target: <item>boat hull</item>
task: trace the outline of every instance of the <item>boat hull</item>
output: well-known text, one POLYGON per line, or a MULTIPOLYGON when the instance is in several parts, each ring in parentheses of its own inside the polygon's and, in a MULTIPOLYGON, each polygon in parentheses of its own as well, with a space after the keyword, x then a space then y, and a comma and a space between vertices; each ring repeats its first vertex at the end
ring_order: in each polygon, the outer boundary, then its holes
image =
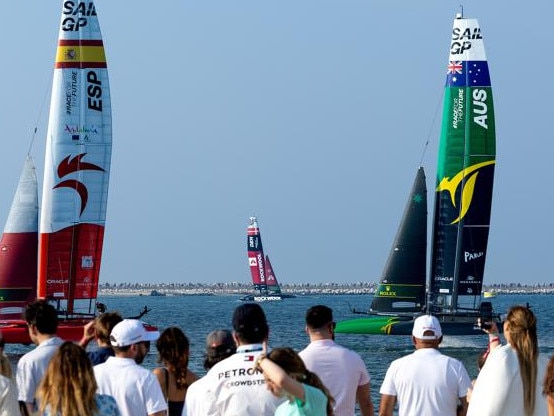
MULTIPOLYGON (((337 322, 335 333, 356 334, 381 335, 411 335, 414 321, 420 315, 404 316, 399 315, 395 316, 388 316, 376 315, 337 322)), ((482 335, 483 331, 476 325, 478 315, 459 316, 451 315, 436 315, 440 322, 443 334, 448 336, 467 335, 482 335)), ((498 321, 497 325, 500 330, 502 327, 498 321)))
MULTIPOLYGON (((27 324, 25 320, 0 320, 0 332, 6 344, 32 344, 29 334, 27 324)), ((84 319, 76 318, 74 319, 64 319, 59 321, 56 333, 56 335, 66 341, 78 342, 82 339, 84 332, 84 326, 89 323, 92 319, 84 319)), ((158 331, 157 327, 148 324, 144 324, 147 331, 158 331)))
POLYGON ((274 295, 246 295, 240 298, 241 301, 250 302, 257 302, 276 301, 280 301, 284 299, 291 298, 296 298, 296 295, 290 294, 286 294, 280 293, 282 294, 274 295))
MULTIPOLYGON (((9 344, 31 344, 32 342, 29 335, 27 323, 23 320, 4 320, 0 322, 0 331, 5 342, 9 344)), ((59 322, 56 335, 67 341, 71 341, 76 342, 80 341, 83 335, 84 331, 83 327, 90 322, 90 319, 73 319, 69 320, 63 320, 59 322)))

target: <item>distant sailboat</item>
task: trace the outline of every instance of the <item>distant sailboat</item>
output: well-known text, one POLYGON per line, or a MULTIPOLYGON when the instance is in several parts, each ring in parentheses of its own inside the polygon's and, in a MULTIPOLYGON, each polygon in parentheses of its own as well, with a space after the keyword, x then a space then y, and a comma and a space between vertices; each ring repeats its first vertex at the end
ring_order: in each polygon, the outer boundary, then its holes
POLYGON ((58 335, 67 340, 80 340, 84 325, 96 315, 98 289, 106 214, 112 145, 112 129, 110 95, 106 59, 96 10, 92 0, 76 2, 64 1, 62 11, 55 65, 45 155, 45 165, 40 224, 38 229, 36 176, 30 161, 26 164, 0 247, 1 253, 0 278, 7 295, 0 300, 0 329, 6 343, 30 343, 27 327, 21 316, 22 307, 35 298, 45 299, 57 307, 59 318, 58 335), (15 286, 20 285, 21 293, 15 296, 15 286), (20 282, 14 283, 16 276, 22 276, 20 282))
POLYGON ((37 178, 34 164, 31 157, 26 157, 18 185, 0 242, 0 319, 21 319, 23 313, 27 304, 36 298, 37 278, 38 230, 38 197, 37 178))
POLYGON ((432 313, 440 318, 444 333, 448 335, 466 335, 482 333, 475 325, 478 317, 486 320, 497 319, 490 302, 481 302, 481 296, 489 230, 496 148, 494 115, 491 84, 481 31, 477 19, 465 19, 460 15, 454 20, 445 91, 442 128, 438 162, 429 285, 425 292, 426 232, 426 220, 423 214, 423 203, 418 209, 414 205, 413 193, 424 172, 420 169, 396 240, 371 308, 367 313, 369 317, 344 321, 337 324, 336 332, 399 335, 410 334, 414 318, 424 313, 432 313))
POLYGON ((249 266, 251 271, 252 280, 254 289, 258 293, 254 294, 249 294, 241 297, 241 301, 277 301, 282 299, 295 297, 295 295, 282 293, 268 256, 264 256, 264 254, 261 237, 256 217, 250 217, 249 225, 247 231, 247 245, 249 266))

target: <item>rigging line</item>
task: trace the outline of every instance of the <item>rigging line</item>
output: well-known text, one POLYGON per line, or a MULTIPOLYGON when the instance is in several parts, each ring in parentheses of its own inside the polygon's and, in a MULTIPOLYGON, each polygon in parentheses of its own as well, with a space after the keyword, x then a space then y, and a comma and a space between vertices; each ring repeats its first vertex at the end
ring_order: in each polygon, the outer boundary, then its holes
POLYGON ((48 96, 49 88, 51 87, 47 87, 44 95, 42 101, 38 114, 30 141, 27 156, 30 156, 31 151, 35 140, 38 129, 39 122, 43 115, 46 102, 48 96))
POLYGON ((425 140, 423 144, 423 148, 420 160, 419 166, 423 166, 423 160, 425 157, 426 151, 427 151, 433 129, 435 125, 442 100, 443 91, 442 91, 437 102, 437 103, 431 124, 425 140))

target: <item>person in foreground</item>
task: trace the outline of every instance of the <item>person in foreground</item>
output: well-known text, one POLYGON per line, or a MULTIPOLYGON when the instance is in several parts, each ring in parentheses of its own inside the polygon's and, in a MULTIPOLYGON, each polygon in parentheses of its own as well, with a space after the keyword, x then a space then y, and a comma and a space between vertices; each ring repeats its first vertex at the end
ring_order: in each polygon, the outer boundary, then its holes
MULTIPOLYGON (((493 350, 498 347, 502 345, 501 342, 497 325, 495 321, 488 322, 486 327, 482 326, 481 320, 479 317, 477 325, 487 334, 489 339, 486 351, 478 357, 477 364, 479 372, 483 367, 488 357, 493 350)), ((468 390, 466 398, 468 403, 470 402, 472 393, 473 386, 475 383, 476 379, 472 379, 472 386, 468 390)))
MULTIPOLYGON (((233 355, 236 351, 236 346, 231 331, 223 329, 210 332, 206 338, 206 347, 204 363, 205 370, 209 370, 217 363, 233 355)), ((207 377, 202 377, 190 385, 185 398, 185 405, 182 414, 184 416, 201 415, 200 409, 205 405, 202 399, 202 392, 206 391, 206 385, 207 377)))
POLYGON ((159 331, 147 331, 141 321, 133 319, 124 319, 113 328, 110 337, 110 341, 115 353, 115 357, 109 357, 106 362, 93 367, 99 393, 113 396, 118 406, 122 416, 166 416, 167 406, 159 382, 152 372, 140 366, 149 350, 151 341, 155 341, 159 336, 159 331))
POLYGON ((156 376, 160 384, 163 393, 167 400, 168 408, 168 416, 181 416, 183 409, 186 396, 189 386, 199 378, 195 373, 188 370, 189 354, 189 340, 180 328, 176 327, 169 327, 163 331, 156 343, 159 358, 158 362, 162 363, 163 367, 154 368, 153 372, 156 376))
POLYGON ((374 410, 373 403, 371 399, 371 390, 370 377, 364 362, 359 354, 340 345, 334 341, 334 329, 335 325, 333 320, 332 309, 323 305, 317 305, 308 309, 305 319, 306 323, 306 332, 310 339, 310 344, 303 350, 299 354, 308 369, 318 375, 318 376, 329 390, 335 401, 334 408, 334 414, 344 416, 354 416, 356 401, 359 406, 361 416, 374 416, 374 410))
POLYGON ((235 309, 232 320, 234 330, 233 335, 237 348, 236 353, 214 365, 208 372, 202 382, 205 388, 195 390, 195 398, 190 390, 186 398, 186 407, 190 416, 220 416, 224 415, 257 416, 273 416, 280 401, 276 398, 266 389, 263 374, 253 368, 253 364, 262 352, 262 343, 268 339, 269 329, 264 312, 260 305, 252 303, 247 303, 239 306, 235 309), (198 405, 193 408, 189 406, 189 398, 198 405))
POLYGON ((286 401, 280 404, 276 411, 274 416, 333 416, 333 398, 318 376, 306 369, 304 363, 298 354, 290 348, 276 348, 266 355, 267 345, 264 343, 264 352, 257 357, 255 368, 263 372, 267 388, 277 397, 287 397, 286 401))
POLYGON ((548 416, 554 416, 554 356, 549 360, 549 361, 543 383, 543 394, 546 398, 548 411, 548 416))
POLYGON ((42 300, 30 303, 25 310, 25 319, 28 326, 28 330, 31 340, 37 347, 20 358, 17 365, 17 372, 16 376, 18 391, 18 399, 22 407, 22 411, 31 414, 38 409, 35 398, 35 394, 39 384, 46 371, 49 361, 63 342, 63 340, 56 336, 58 321, 57 312, 53 306, 42 300))
POLYGON ((442 332, 440 324, 437 318, 431 315, 423 315, 415 319, 412 334, 412 340, 416 350, 413 353, 393 361, 387 371, 380 390, 381 398, 379 416, 392 416, 395 402, 398 402, 398 416, 405 416, 461 416, 465 415, 467 410, 466 393, 471 385, 471 381, 465 368, 460 361, 442 354, 438 350, 439 345, 442 341, 442 332))
POLYGON ((63 343, 52 358, 47 368, 45 375, 40 384, 37 394, 40 403, 39 414, 43 416, 77 415, 82 416, 121 416, 113 396, 96 394, 97 387, 91 362, 83 348, 78 345, 68 341, 63 343))
POLYGON ((123 320, 122 316, 117 312, 104 312, 84 327, 84 334, 79 344, 86 349, 87 345, 94 339, 98 345, 98 349, 87 352, 87 354, 93 365, 101 364, 107 360, 110 356, 114 356, 114 351, 110 344, 110 333, 114 326, 123 320))
POLYGON ((4 353, 4 347, 5 343, 4 339, 0 335, 0 416, 8 416, 19 415, 19 407, 17 397, 17 390, 14 382, 12 378, 12 368, 9 360, 4 353))
POLYGON ((503 328, 507 344, 496 348, 490 353, 476 380, 469 404, 468 415, 490 416, 494 415, 511 416, 535 416, 548 414, 546 400, 542 394, 541 384, 544 379, 545 372, 548 362, 547 358, 539 354, 538 349, 536 319, 531 310, 523 306, 515 306, 509 309, 503 328))

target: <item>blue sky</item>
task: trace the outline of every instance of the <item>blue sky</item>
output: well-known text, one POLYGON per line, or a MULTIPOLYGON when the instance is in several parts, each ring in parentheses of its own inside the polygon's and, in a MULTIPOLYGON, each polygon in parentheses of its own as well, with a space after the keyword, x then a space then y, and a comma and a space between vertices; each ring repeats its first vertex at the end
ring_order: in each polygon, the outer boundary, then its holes
MULTIPOLYGON (((266 2, 254 1, 194 1, 137 2, 96 0, 110 72, 114 135, 109 203, 101 282, 250 282, 246 251, 247 217, 257 215, 265 248, 281 283, 378 281, 420 160, 426 168, 429 190, 433 190, 444 85, 452 22, 461 2, 434 0, 415 2, 402 1, 320 0, 266 2), (422 159, 425 140, 430 143, 422 159)), ((552 103, 554 88, 549 75, 554 35, 550 25, 554 2, 537 0, 513 8, 494 1, 471 0, 464 2, 464 16, 478 18, 483 31, 495 102, 498 153, 491 228, 485 282, 553 282, 554 259, 551 250, 553 192, 551 162, 553 150, 552 103)), ((0 43, 4 58, 0 68, 2 143, 0 155, 0 224, 5 221, 35 125, 39 128, 32 152, 41 178, 49 99, 62 1, 36 0, 18 12, 11 2, 0 2, 0 43)))

